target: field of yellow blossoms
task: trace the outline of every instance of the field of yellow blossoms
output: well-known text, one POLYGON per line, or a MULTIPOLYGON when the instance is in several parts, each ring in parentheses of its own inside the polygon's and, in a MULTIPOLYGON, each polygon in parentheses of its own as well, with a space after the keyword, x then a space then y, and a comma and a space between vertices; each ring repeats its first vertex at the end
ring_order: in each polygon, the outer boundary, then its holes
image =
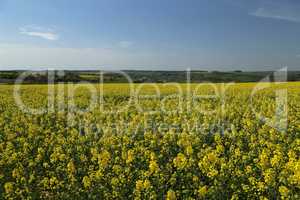
POLYGON ((272 84, 265 83, 256 91, 257 83, 227 84, 110 84, 78 85, 74 84, 38 85, 23 85, 16 89, 15 85, 0 85, 0 199, 166 199, 170 200, 181 199, 300 199, 300 82, 272 84))

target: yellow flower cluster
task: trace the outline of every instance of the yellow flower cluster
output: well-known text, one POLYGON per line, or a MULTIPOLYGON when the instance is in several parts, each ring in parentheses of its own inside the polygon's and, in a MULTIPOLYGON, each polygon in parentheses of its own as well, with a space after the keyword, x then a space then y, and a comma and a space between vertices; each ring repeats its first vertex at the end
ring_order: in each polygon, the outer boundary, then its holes
MULTIPOLYGON (((214 88, 207 86, 192 85, 180 84, 183 92, 181 98, 173 97, 178 92, 177 87, 158 85, 162 96, 154 98, 150 95, 145 98, 140 98, 137 106, 129 103, 129 84, 110 84, 104 85, 102 104, 98 101, 93 109, 83 113, 76 112, 67 93, 67 85, 58 85, 54 87, 65 87, 65 96, 60 97, 60 107, 55 107, 56 112, 48 112, 37 114, 26 113, 19 109, 13 97, 13 86, 0 84, 0 199, 165 199, 169 200, 188 199, 300 199, 300 83, 288 83, 276 84, 253 95, 252 90, 255 84, 237 84, 228 88, 223 96, 226 99, 200 98, 200 95, 214 94, 214 88), (271 125, 272 119, 276 120, 281 107, 277 108, 276 89, 288 89, 288 111, 286 129, 271 125), (189 96, 188 91, 194 91, 200 89, 189 96), (259 116, 269 119, 268 123, 259 116)), ((49 105, 47 99, 49 90, 43 85, 22 85, 21 96, 25 105, 32 109, 45 108, 49 105)), ((74 101, 77 107, 84 109, 90 101, 90 93, 84 89, 78 89, 74 101)), ((155 91, 153 85, 143 86, 142 93, 154 95, 155 91)), ((100 90, 103 85, 94 85, 100 90)), ((216 89, 220 89, 222 85, 218 84, 216 89)), ((139 88, 137 83, 133 88, 139 88)))

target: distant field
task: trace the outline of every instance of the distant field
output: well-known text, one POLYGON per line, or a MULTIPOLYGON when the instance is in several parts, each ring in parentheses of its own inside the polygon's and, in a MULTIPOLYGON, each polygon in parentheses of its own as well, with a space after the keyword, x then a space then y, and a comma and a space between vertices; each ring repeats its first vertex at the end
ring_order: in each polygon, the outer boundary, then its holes
MULTIPOLYGON (((300 82, 280 83, 200 84, 82 84, 65 84, 47 85, 20 85, 19 91, 14 85, 0 85, 0 198, 23 199, 171 199, 276 199, 283 198, 300 199, 300 82)), ((95 76, 85 74, 82 78, 90 78, 95 76)))
MULTIPOLYGON (((136 83, 153 83, 176 82, 185 83, 190 82, 194 83, 207 82, 219 83, 226 82, 256 82, 260 81, 268 76, 273 77, 273 72, 269 71, 256 72, 230 71, 229 72, 215 71, 207 72, 209 71, 189 71, 191 72, 183 71, 128 71, 123 71, 114 72, 100 71, 64 71, 64 75, 60 76, 56 75, 55 82, 75 82, 86 81, 95 83, 99 83, 100 79, 100 74, 103 73, 103 81, 106 83, 127 83, 130 81, 136 83)), ((48 79, 47 72, 45 71, 33 71, 28 73, 23 83, 47 83, 48 79)), ((0 83, 12 83, 25 71, 0 71, 0 83)), ((286 81, 300 81, 300 71, 287 71, 286 74, 286 81)))

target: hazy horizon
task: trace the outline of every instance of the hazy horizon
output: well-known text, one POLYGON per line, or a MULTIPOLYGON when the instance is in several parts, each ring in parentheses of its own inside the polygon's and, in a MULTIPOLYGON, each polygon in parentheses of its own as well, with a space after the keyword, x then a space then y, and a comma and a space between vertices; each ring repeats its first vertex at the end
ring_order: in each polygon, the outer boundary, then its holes
MULTIPOLYGON (((106 67, 102 66, 98 67, 88 67, 84 66, 68 67, 32 67, 28 66, 26 67, 0 67, 0 71, 21 71, 25 70, 34 71, 60 70, 71 71, 179 71, 177 72, 183 71, 181 72, 190 71, 206 71, 210 72, 214 71, 227 72, 239 71, 246 72, 256 72, 277 71, 286 67, 277 67, 279 68, 271 67, 263 67, 254 69, 244 68, 227 68, 223 69, 215 68, 200 68, 202 67, 196 68, 192 68, 188 67, 186 68, 178 66, 160 67, 161 66, 153 67, 126 67, 106 67)), ((300 71, 300 68, 292 68, 294 69, 287 68, 287 71, 300 71)))

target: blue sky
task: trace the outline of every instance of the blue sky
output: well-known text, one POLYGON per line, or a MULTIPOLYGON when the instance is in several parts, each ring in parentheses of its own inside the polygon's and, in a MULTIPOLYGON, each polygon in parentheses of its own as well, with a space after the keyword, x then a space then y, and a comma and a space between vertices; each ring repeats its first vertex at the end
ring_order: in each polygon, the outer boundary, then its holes
POLYGON ((289 70, 300 69, 300 2, 296 0, 156 0, 23 0, 0 0, 0 69, 13 69, 17 68, 36 69, 48 68, 69 69, 126 69, 183 70, 187 68, 209 70, 270 70, 277 69, 287 66, 289 70))

